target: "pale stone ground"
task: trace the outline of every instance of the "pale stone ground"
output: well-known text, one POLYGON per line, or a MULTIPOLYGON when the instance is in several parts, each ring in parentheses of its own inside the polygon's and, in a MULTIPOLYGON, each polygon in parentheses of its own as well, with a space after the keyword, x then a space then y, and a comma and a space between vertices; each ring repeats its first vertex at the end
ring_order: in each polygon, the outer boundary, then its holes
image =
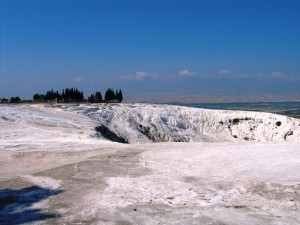
POLYGON ((235 143, 174 143, 118 144, 90 137, 93 133, 94 121, 81 115, 51 108, 45 110, 25 108, 2 108, 0 118, 0 224, 20 224, 26 222, 32 224, 210 224, 300 224, 300 143, 287 142, 255 143, 251 142, 235 143))

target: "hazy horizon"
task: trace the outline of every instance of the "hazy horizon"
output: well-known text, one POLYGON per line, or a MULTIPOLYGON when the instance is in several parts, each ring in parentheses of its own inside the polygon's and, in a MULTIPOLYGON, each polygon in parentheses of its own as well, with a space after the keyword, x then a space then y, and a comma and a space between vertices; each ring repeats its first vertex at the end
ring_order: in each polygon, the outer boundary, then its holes
POLYGON ((85 92, 85 97, 96 91, 104 92, 107 88, 122 89, 125 99, 133 99, 141 96, 156 97, 162 94, 162 99, 166 96, 207 96, 213 98, 220 97, 270 99, 300 99, 300 0, 270 0, 258 1, 234 0, 230 1, 216 0, 139 1, 129 0, 120 1, 114 0, 109 1, 81 0, 74 1, 32 0, 1 0, 0 58, 0 98, 18 96, 24 99, 31 99, 34 93, 44 93, 48 90, 53 89, 60 91, 64 88, 76 87, 85 92))

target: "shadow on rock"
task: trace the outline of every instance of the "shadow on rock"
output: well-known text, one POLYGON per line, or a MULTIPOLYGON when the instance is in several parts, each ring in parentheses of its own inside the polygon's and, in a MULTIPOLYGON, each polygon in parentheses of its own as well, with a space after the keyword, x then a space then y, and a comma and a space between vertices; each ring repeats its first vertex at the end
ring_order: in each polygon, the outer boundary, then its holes
POLYGON ((42 213, 40 209, 31 208, 32 205, 49 197, 61 193, 61 190, 54 190, 43 188, 37 186, 33 186, 18 190, 4 189, 0 190, 0 224, 19 224, 37 221, 47 219, 60 217, 56 214, 48 214, 42 213))

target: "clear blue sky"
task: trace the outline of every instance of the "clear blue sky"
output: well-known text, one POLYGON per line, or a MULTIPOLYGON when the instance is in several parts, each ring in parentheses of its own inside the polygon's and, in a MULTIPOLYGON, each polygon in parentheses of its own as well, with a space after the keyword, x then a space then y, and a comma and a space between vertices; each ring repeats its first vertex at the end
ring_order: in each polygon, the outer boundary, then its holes
POLYGON ((231 95, 271 94, 278 95, 300 95, 300 0, 150 0, 1 0, 1 12, 0 48, 1 58, 0 97, 20 96, 22 98, 31 98, 34 93, 43 93, 52 88, 60 90, 66 87, 76 86, 87 94, 99 90, 103 92, 110 87, 120 89, 129 96, 160 93, 180 95, 188 94, 231 95))

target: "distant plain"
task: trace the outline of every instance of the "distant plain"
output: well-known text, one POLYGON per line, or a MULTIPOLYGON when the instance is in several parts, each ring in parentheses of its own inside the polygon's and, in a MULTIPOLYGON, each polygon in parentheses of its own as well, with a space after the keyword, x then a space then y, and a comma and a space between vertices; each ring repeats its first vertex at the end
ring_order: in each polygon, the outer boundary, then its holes
POLYGON ((248 102, 226 103, 186 103, 171 102, 166 104, 185 106, 190 107, 200 108, 213 109, 231 110, 254 111, 267 112, 274 113, 282 115, 284 115, 296 118, 300 118, 300 102, 248 102))

